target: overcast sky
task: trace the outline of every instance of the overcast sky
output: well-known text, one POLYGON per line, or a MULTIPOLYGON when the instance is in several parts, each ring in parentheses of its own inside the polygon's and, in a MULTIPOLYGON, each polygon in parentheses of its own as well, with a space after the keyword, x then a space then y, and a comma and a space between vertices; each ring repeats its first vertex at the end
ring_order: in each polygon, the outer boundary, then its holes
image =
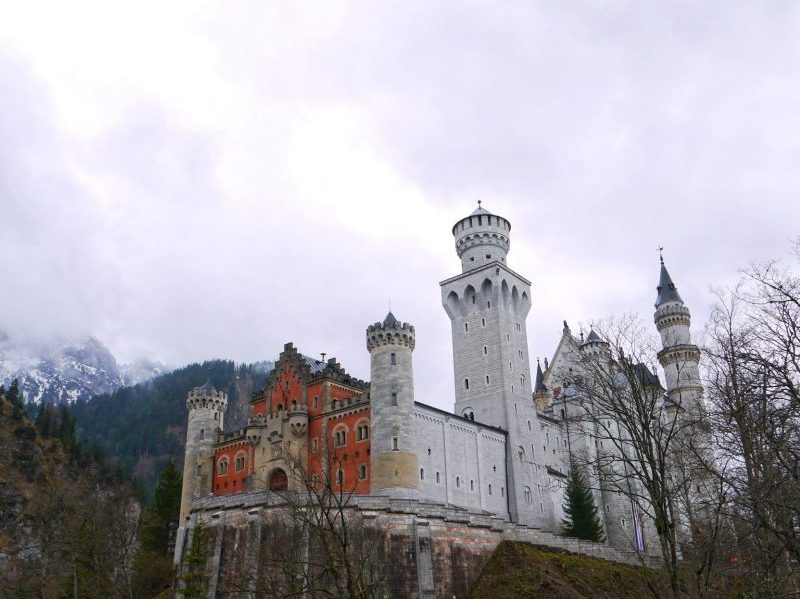
POLYGON ((658 272, 658 245, 665 245, 665 259, 700 332, 709 309, 711 285, 729 285, 748 262, 773 257, 789 260, 790 240, 800 235, 800 18, 797 3, 673 2, 357 2, 58 2, 27 2, 6 2, 0 20, 0 328, 40 336, 93 333, 123 361, 145 356, 176 365, 217 356, 245 361, 274 359, 288 340, 309 355, 334 354, 351 374, 369 378, 364 328, 391 310, 417 327, 416 396, 419 401, 451 409, 453 393, 450 325, 440 303, 439 281, 461 272, 449 228, 482 200, 485 208, 512 221, 509 266, 533 282, 533 307, 528 318, 530 355, 552 355, 565 318, 573 325, 629 311, 651 322, 658 272))

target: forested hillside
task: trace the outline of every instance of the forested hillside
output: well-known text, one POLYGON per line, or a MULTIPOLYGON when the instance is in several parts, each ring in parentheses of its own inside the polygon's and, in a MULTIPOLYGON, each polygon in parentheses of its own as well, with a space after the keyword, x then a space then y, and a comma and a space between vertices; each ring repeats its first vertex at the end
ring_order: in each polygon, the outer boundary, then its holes
POLYGON ((152 489, 157 475, 170 458, 182 467, 187 417, 185 403, 188 391, 209 381, 218 389, 228 392, 229 403, 225 429, 237 428, 246 420, 249 400, 252 392, 262 385, 273 364, 266 362, 237 366, 233 361, 214 360, 188 366, 160 376, 148 382, 121 388, 114 392, 74 403, 73 410, 76 419, 78 436, 90 445, 98 445, 103 449, 110 460, 141 481, 144 489, 152 489))

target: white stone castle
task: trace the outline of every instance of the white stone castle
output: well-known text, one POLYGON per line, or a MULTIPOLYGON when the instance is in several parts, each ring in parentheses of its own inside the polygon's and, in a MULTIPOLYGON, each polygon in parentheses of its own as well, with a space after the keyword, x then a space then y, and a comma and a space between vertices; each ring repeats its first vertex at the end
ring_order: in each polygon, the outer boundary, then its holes
MULTIPOLYGON (((577 424, 570 418, 581 410, 565 376, 586 352, 602 352, 607 343, 594 331, 576 338, 565 323, 563 335, 552 359, 532 375, 525 320, 531 308, 530 282, 509 267, 510 221, 481 207, 456 223, 452 230, 463 271, 441 282, 442 303, 452 325, 456 409, 451 414, 415 400, 412 359, 415 342, 415 328, 389 314, 383 322, 368 326, 366 337, 371 360, 370 384, 348 377, 334 359, 323 363, 298 353, 288 344, 275 369, 291 372, 285 386, 276 372, 252 403, 267 402, 262 412, 254 410, 246 429, 221 434, 225 395, 210 388, 197 388, 190 395, 182 522, 191 520, 192 502, 204 496, 292 488, 286 477, 286 452, 274 451, 275 443, 288 440, 298 449, 293 459, 305 459, 307 471, 313 472, 315 454, 328 440, 349 456, 357 481, 345 481, 346 472, 329 473, 338 485, 351 485, 357 494, 441 504, 552 532, 562 531, 564 492, 572 454, 597 455, 603 438, 585 422, 577 424), (234 468, 263 483, 261 487, 242 478, 228 486, 227 477, 234 468), (329 385, 317 397, 312 385, 329 385), (290 396, 293 382, 300 381, 296 397, 290 396)), ((666 411, 703 400, 698 371, 699 351, 690 338, 690 315, 662 262, 654 319, 664 347, 657 356, 665 372, 666 393, 650 370, 643 370, 666 411)), ((600 472, 587 473, 595 485, 595 500, 609 545, 651 553, 659 551, 652 527, 631 499, 605 486, 600 472)))

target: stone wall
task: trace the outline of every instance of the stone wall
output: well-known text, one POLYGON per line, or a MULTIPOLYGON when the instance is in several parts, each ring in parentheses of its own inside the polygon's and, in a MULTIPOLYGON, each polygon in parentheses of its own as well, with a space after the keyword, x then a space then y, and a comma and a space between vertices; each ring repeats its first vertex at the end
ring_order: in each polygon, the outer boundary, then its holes
MULTIPOLYGON (((386 597, 401 598, 439 598, 466 597, 470 588, 497 545, 503 540, 514 540, 630 564, 642 564, 642 557, 606 545, 570 539, 531 527, 522 526, 476 511, 470 511, 440 504, 411 500, 399 500, 375 496, 353 497, 351 512, 364 518, 366 522, 385 533, 382 561, 387 567, 386 597)), ((190 533, 179 540, 178 555, 185 553, 192 540, 191 530, 200 522, 209 534, 207 571, 210 583, 209 597, 231 597, 232 580, 245 561, 254 560, 248 567, 259 568, 254 556, 263 555, 262 539, 266 536, 262 516, 280 512, 281 498, 274 493, 264 492, 196 500, 187 526, 190 533)), ((657 566, 652 558, 648 558, 648 565, 657 566)), ((240 585, 238 597, 242 596, 240 585)))

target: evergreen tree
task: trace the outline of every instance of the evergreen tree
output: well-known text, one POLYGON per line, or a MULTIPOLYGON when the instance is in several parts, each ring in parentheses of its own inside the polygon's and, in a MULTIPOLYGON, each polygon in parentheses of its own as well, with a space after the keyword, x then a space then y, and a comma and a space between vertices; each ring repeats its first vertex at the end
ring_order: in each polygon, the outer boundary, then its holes
POLYGON ((604 540, 603 530, 594 501, 593 495, 586 478, 580 468, 572 464, 570 470, 569 479, 565 494, 564 507, 565 518, 562 522, 564 534, 568 536, 591 541, 600 542, 604 540))
POLYGON ((5 394, 6 399, 13 405, 13 417, 18 420, 23 418, 24 413, 22 399, 22 395, 19 389, 19 384, 18 379, 15 378, 8 389, 5 394))
POLYGON ((145 547, 149 550, 161 554, 166 554, 170 552, 170 548, 177 530, 180 507, 182 486, 182 474, 176 467, 174 461, 170 458, 161 473, 155 491, 155 502, 148 514, 148 523, 145 529, 143 540, 145 547))

